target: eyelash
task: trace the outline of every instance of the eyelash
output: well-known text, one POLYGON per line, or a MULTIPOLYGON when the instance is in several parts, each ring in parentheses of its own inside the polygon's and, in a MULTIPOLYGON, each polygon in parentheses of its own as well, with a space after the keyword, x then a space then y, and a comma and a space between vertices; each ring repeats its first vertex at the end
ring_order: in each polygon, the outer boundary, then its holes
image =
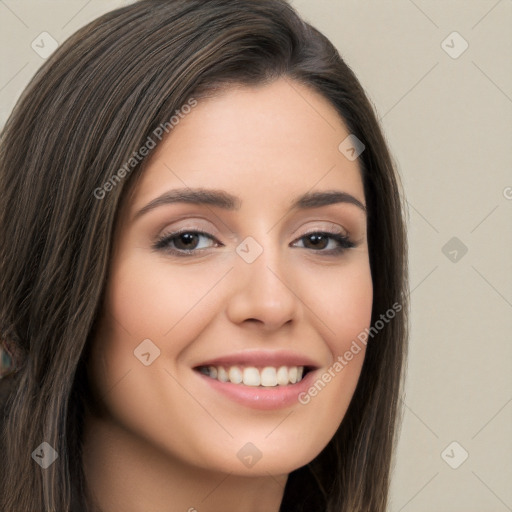
MULTIPOLYGON (((204 236, 213 241, 217 241, 214 237, 208 233, 197 230, 188 229, 184 229, 173 233, 161 235, 153 245, 153 250, 162 251, 180 257, 188 257, 193 256, 204 249, 179 250, 170 248, 170 243, 175 239, 184 234, 191 234, 204 236)), ((336 241, 339 245, 336 249, 322 250, 308 249, 315 252, 323 253, 328 256, 335 256, 343 254, 348 249, 353 248, 357 245, 352 242, 348 236, 337 233, 326 231, 313 231, 304 235, 296 240, 302 240, 314 235, 326 237, 336 241)))

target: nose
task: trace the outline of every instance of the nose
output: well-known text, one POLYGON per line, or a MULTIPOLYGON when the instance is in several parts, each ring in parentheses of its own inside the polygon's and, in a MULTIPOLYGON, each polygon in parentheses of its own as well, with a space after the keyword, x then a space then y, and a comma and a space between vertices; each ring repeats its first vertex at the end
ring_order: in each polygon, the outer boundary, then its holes
POLYGON ((231 289, 227 306, 227 315, 230 321, 238 325, 247 324, 253 324, 263 331, 273 331, 298 320, 302 310, 302 303, 295 289, 294 282, 290 277, 291 272, 285 270, 284 262, 280 261, 277 255, 266 249, 253 263, 248 263, 241 258, 237 259, 234 270, 231 277, 234 283, 231 289))

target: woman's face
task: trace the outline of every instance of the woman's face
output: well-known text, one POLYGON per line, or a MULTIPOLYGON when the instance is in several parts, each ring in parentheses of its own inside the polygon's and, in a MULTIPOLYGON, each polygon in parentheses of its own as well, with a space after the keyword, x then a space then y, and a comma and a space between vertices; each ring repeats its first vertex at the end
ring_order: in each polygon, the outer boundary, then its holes
POLYGON ((349 360, 344 356, 358 336, 371 323, 372 287, 368 253, 364 191, 358 161, 346 157, 338 148, 349 134, 336 112, 322 96, 284 78, 271 84, 255 88, 230 88, 217 97, 198 102, 153 152, 148 167, 120 212, 102 316, 93 346, 89 369, 94 390, 103 404, 103 421, 124 431, 134 443, 152 447, 178 464, 239 475, 286 474, 312 460, 327 444, 341 423, 354 391, 364 358, 364 347, 349 360))

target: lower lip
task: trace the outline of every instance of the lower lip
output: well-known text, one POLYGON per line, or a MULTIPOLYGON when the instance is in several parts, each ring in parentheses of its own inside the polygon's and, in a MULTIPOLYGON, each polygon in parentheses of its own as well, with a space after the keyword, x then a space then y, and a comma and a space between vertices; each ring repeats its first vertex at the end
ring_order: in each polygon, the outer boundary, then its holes
POLYGON ((253 387, 240 384, 235 384, 228 382, 222 382, 198 372, 194 372, 215 390, 236 402, 240 404, 254 409, 265 410, 272 410, 285 408, 295 404, 299 404, 298 396, 309 388, 314 377, 315 372, 310 370, 300 382, 285 386, 265 387, 253 387))

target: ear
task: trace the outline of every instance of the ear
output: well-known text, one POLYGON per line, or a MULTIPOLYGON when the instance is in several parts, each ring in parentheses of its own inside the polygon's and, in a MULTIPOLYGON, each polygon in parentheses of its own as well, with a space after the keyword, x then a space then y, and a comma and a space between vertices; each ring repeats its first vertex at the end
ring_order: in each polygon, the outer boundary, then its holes
POLYGON ((4 335, 4 337, 0 339, 0 379, 17 372, 20 368, 21 362, 24 358, 22 349, 13 341, 4 335))
POLYGON ((6 349, 3 342, 0 342, 0 379, 8 375, 13 372, 14 365, 12 356, 10 354, 6 349))

